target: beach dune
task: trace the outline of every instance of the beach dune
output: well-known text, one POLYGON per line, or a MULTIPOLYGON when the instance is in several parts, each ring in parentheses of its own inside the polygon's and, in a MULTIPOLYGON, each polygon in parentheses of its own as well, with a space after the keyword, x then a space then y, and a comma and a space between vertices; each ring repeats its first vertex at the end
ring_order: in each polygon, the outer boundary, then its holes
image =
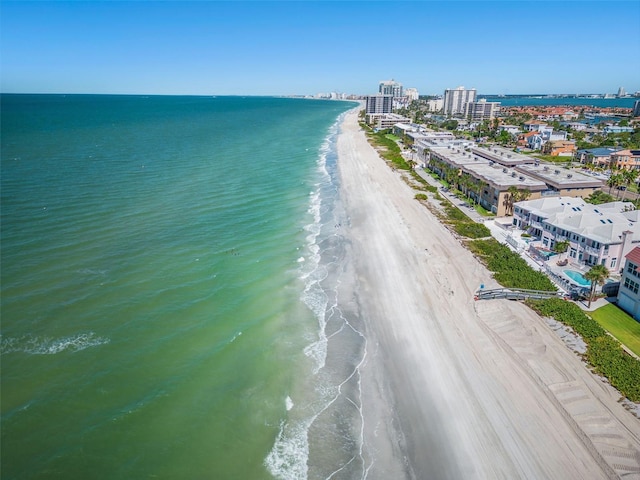
POLYGON ((497 285, 488 272, 414 196, 415 192, 377 155, 357 123, 357 110, 347 112, 337 141, 341 195, 349 220, 345 229, 355 276, 353 297, 366 324, 368 341, 366 364, 362 371, 364 430, 364 449, 370 462, 367 478, 471 479, 552 479, 640 478, 640 421, 618 403, 619 393, 588 371, 580 358, 566 347, 540 317, 520 303, 503 300, 474 301, 473 294, 481 283, 489 287, 497 285))

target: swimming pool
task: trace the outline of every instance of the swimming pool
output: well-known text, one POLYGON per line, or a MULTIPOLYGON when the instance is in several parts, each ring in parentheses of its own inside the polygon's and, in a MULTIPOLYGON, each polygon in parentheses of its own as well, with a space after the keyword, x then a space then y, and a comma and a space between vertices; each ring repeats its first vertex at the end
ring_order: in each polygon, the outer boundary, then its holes
POLYGON ((569 278, 581 286, 587 287, 591 285, 591 282, 584 277, 581 273, 573 270, 564 270, 563 273, 569 278))

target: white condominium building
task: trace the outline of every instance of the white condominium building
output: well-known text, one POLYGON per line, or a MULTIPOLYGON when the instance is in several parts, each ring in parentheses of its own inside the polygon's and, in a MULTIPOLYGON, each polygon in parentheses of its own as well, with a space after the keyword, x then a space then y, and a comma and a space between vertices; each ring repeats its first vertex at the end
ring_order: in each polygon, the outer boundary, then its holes
POLYGON ((412 87, 405 89, 405 94, 409 101, 417 101, 419 98, 419 93, 417 89, 415 88, 410 88, 412 87))
POLYGON ((403 90, 403 86, 399 83, 392 79, 388 81, 384 81, 380 82, 379 87, 379 94, 386 95, 390 95, 394 97, 404 97, 403 90))
POLYGON ((468 108, 468 104, 476 101, 476 89, 467 90, 462 86, 452 89, 446 89, 444 93, 444 115, 460 115, 467 116, 468 108))

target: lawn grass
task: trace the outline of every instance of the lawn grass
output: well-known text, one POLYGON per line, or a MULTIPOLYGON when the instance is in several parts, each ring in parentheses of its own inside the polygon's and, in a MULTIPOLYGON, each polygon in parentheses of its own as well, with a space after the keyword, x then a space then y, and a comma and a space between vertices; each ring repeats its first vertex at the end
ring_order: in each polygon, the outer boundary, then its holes
POLYGON ((640 322, 635 321, 632 317, 614 304, 608 304, 589 313, 592 318, 606 330, 637 355, 640 356, 640 322))

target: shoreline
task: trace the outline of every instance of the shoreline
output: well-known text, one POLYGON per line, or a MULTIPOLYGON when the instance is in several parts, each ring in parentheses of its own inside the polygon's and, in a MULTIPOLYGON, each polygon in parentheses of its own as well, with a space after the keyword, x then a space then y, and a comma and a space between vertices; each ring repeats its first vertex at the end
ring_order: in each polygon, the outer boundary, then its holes
POLYGON ((338 138, 338 165, 342 198, 350 220, 345 233, 350 244, 356 278, 355 293, 371 346, 362 374, 365 449, 375 453, 368 471, 372 478, 456 478, 613 478, 623 473, 640 472, 640 421, 618 404, 615 390, 599 381, 534 312, 523 305, 507 301, 473 302, 473 293, 479 284, 497 285, 489 273, 414 196, 414 192, 376 153, 357 124, 357 109, 346 113, 338 138))

